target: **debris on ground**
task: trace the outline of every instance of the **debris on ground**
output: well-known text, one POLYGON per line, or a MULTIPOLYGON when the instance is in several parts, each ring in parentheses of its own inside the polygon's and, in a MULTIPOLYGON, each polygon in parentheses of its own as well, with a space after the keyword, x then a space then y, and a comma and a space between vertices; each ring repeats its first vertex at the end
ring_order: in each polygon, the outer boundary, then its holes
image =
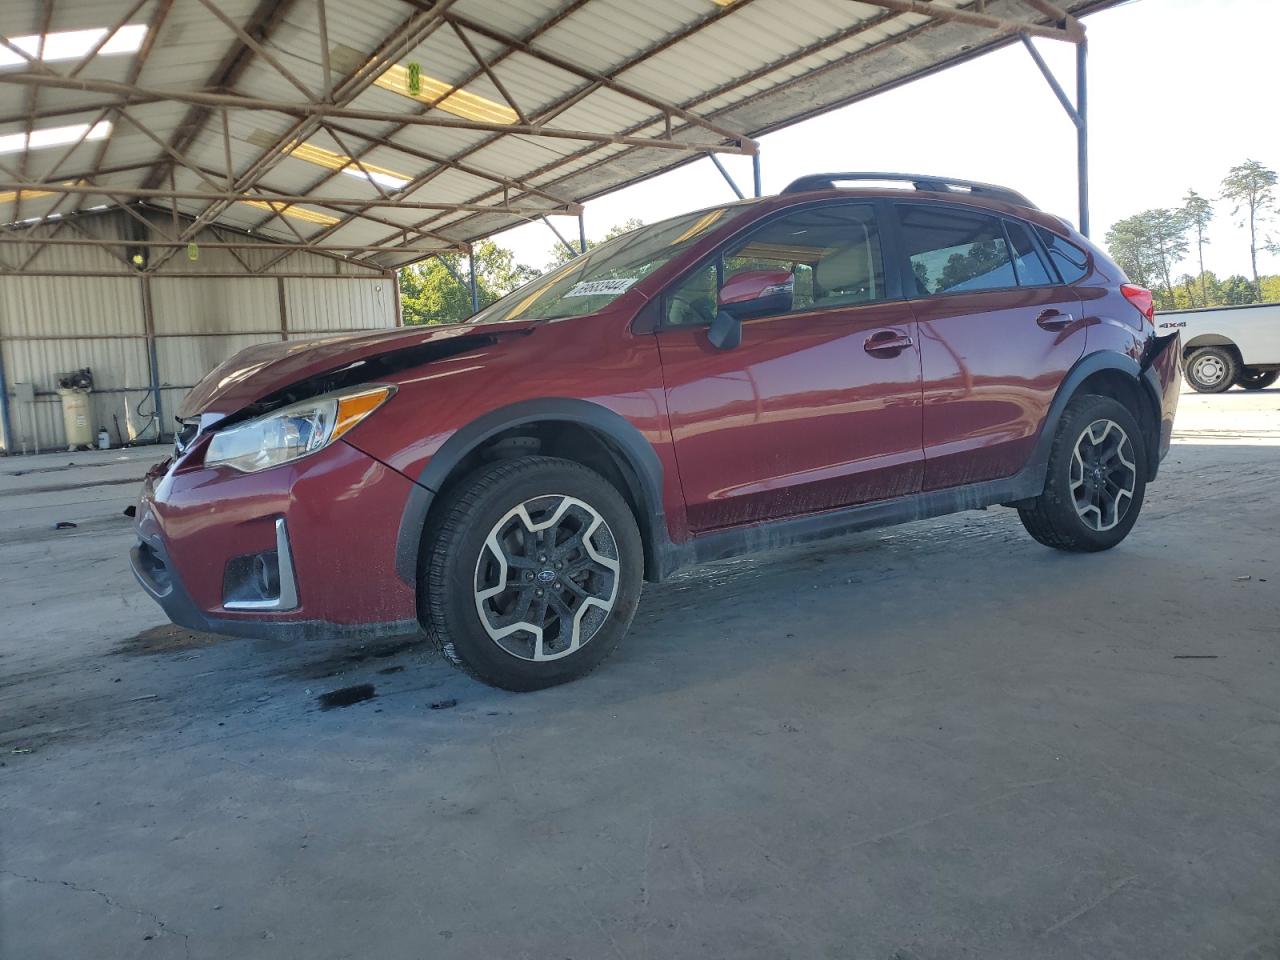
POLYGON ((1218 659, 1218 655, 1174 655, 1173 659, 1193 660, 1204 659, 1218 659))
POLYGON ((1234 578, 1236 582, 1246 582, 1251 580, 1253 578, 1249 575, 1245 575, 1243 576, 1239 576, 1234 578))
POLYGON ((430 709, 435 710, 439 710, 448 709, 456 706, 458 702, 456 698, 451 698, 435 702, 430 704, 430 709))
POLYGON ((77 527, 76 523, 69 521, 59 521, 54 524, 54 530, 72 529, 77 527))
POLYGON ((366 683, 347 687, 321 694, 317 698, 322 710, 326 710, 349 706, 372 699, 377 695, 374 685, 366 683))
POLYGON ((388 675, 402 672, 406 669, 404 665, 394 665, 378 670, 377 672, 382 675, 388 675))
POLYGON ((132 518, 136 517, 136 505, 131 504, 122 511, 125 516, 132 518))

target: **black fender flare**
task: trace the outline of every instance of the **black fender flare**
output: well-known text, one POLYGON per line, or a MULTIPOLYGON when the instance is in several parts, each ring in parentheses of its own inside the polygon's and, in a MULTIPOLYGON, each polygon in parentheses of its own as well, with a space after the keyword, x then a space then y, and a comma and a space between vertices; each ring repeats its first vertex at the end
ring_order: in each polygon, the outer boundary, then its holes
POLYGON ((627 492, 645 516, 637 517, 652 555, 645 558, 660 574, 670 547, 663 504, 664 469, 652 445, 626 417, 596 403, 573 398, 540 398, 520 402, 493 410, 453 432, 421 471, 405 505, 397 535, 395 562, 396 574, 407 584, 416 586, 420 545, 430 507, 454 469, 471 453, 497 434, 531 423, 562 422, 587 427, 603 437, 629 469, 622 471, 632 489, 627 492))
POLYGON ((1022 474, 1028 488, 1035 490, 1028 496, 1038 496, 1043 490, 1051 448, 1058 424, 1066 407, 1084 381, 1093 375, 1103 371, 1114 371, 1130 377, 1136 385, 1141 385, 1155 415, 1156 429, 1153 436, 1148 438, 1149 479, 1154 479, 1158 459, 1160 412, 1162 408, 1162 393, 1158 379, 1149 362, 1144 366, 1126 354, 1113 351, 1099 351, 1080 358, 1066 374, 1051 404, 1032 455, 1022 474))

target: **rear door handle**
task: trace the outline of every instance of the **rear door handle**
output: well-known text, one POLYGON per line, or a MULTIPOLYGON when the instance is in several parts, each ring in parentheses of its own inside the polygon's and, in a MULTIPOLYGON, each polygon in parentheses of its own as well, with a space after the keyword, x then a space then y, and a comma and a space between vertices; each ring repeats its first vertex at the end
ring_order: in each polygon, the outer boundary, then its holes
POLYGON ((1036 323, 1043 329, 1054 332, 1062 330, 1074 321, 1073 315, 1069 313, 1064 313, 1052 307, 1043 311, 1036 319, 1036 323))
POLYGON ((880 358, 892 358, 913 345, 912 337, 893 330, 882 330, 870 336, 864 343, 864 349, 869 355, 880 358))

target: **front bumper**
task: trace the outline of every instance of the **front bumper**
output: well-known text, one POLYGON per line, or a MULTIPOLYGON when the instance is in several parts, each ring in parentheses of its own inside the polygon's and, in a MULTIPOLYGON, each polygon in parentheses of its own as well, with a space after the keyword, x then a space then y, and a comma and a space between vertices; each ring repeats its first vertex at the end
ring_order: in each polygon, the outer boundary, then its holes
POLYGON ((340 635, 370 636, 416 631, 416 592, 395 574, 395 546, 400 516, 414 484, 402 475, 341 441, 301 460, 252 475, 199 465, 199 451, 162 465, 148 474, 137 510, 137 542, 130 552, 135 577, 175 623, 197 630, 237 636, 299 638, 340 635), (277 587, 270 599, 246 599, 229 588, 232 569, 247 556, 269 556, 279 566, 277 587))

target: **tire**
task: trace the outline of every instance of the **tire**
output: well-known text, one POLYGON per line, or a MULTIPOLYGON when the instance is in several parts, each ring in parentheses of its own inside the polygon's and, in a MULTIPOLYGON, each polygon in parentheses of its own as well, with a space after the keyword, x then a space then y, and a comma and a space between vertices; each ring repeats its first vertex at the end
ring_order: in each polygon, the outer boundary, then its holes
POLYGON ((1070 552, 1093 552, 1109 549, 1123 540, 1132 528, 1142 507, 1148 469, 1146 443, 1136 418, 1124 405, 1109 397, 1083 394, 1070 400, 1057 426, 1050 452, 1044 493, 1019 509, 1020 520, 1034 539, 1047 546, 1070 552), (1098 472, 1090 467, 1095 454, 1101 454, 1098 472), (1114 445, 1115 455, 1105 455, 1114 445))
POLYGON ((1266 371, 1248 367, 1242 367, 1234 383, 1242 388, 1248 390, 1260 390, 1272 386, 1280 377, 1280 370, 1270 370, 1266 371))
POLYGON ((1236 381, 1240 372, 1240 364, 1234 351, 1228 348, 1212 346, 1195 349, 1185 358, 1184 369, 1187 381, 1197 392, 1214 394, 1228 391, 1236 381))
POLYGON ((443 656, 482 682, 511 691, 533 691, 569 681, 589 673, 612 653, 629 627, 639 601, 643 570, 642 542, 635 518, 621 494, 599 474, 573 461, 533 455, 486 465, 455 484, 428 521, 419 590, 420 616, 443 656))

